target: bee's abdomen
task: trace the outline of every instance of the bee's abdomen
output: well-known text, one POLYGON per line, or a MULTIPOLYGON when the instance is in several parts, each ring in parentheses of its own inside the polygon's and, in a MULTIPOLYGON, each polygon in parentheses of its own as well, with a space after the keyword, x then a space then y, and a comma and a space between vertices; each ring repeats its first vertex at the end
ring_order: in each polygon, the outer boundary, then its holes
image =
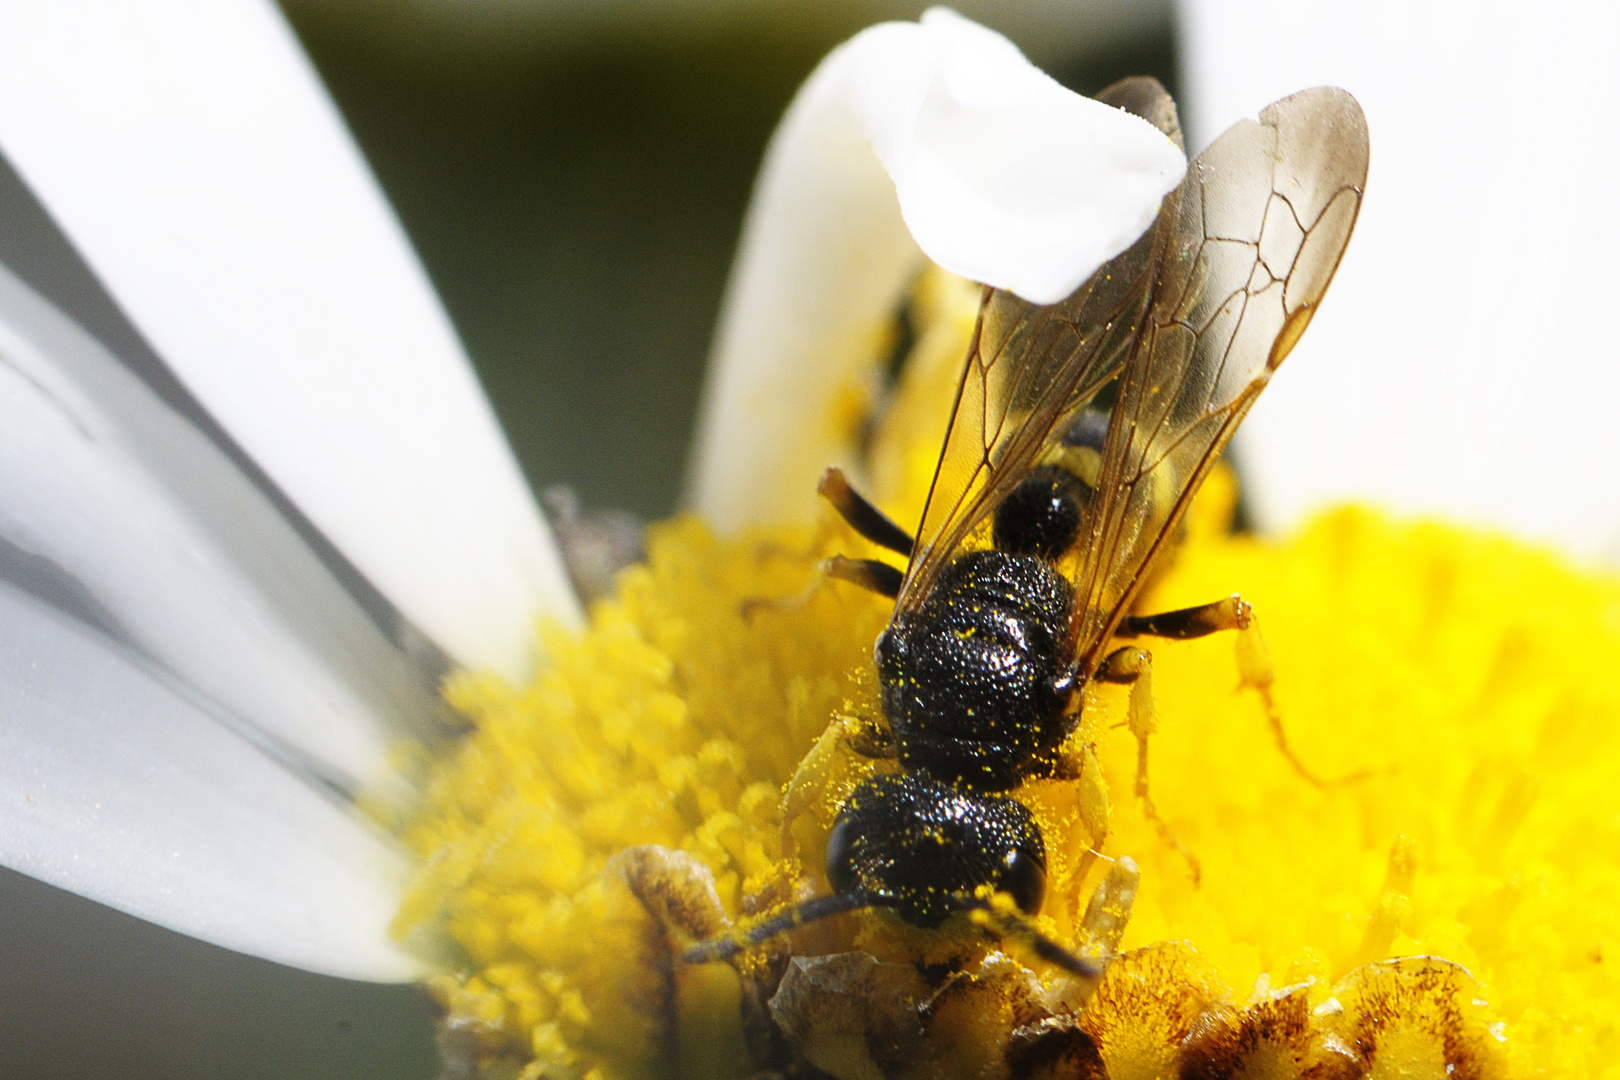
POLYGON ((1065 696, 1055 689, 1064 672, 1059 652, 1072 598, 1072 587, 1056 569, 1040 557, 987 549, 958 556, 945 570, 917 612, 893 626, 878 640, 877 655, 884 709, 890 721, 903 767, 923 770, 940 779, 984 790, 1004 790, 1017 784, 1036 756, 1055 747, 1062 737, 1065 696))

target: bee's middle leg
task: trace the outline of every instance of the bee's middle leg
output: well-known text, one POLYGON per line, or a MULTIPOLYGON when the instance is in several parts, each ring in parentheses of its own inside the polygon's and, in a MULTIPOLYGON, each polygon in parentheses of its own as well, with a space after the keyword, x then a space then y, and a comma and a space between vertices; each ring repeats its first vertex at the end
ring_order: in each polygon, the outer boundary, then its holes
POLYGON ((1127 724, 1136 740, 1138 748, 1135 793, 1141 803, 1144 815, 1155 827, 1166 844, 1180 853, 1186 861, 1195 886, 1200 882, 1201 864, 1188 847, 1180 841, 1159 814, 1151 797, 1148 775, 1148 738, 1156 729, 1156 712, 1152 689, 1152 658, 1149 652, 1141 648, 1128 646, 1115 650, 1106 657, 1094 676, 1097 681, 1130 685, 1127 724))
MULTIPOLYGON (((860 536, 877 545, 909 558, 915 540, 856 490, 840 468, 828 468, 818 486, 818 492, 860 536)), ((828 577, 848 582, 891 599, 897 598, 904 579, 904 570, 875 559, 852 559, 838 555, 825 561, 821 568, 828 577)))
POLYGON ((1129 616, 1121 621, 1115 636, 1128 637, 1147 636, 1175 640, 1188 640, 1223 631, 1236 631, 1235 656, 1240 680, 1238 689, 1254 689, 1261 700, 1270 730, 1279 753, 1302 779, 1320 789, 1361 779, 1366 773, 1357 773, 1331 781, 1325 780, 1308 768, 1291 747, 1273 694, 1274 670, 1269 652, 1252 606, 1235 594, 1212 603, 1145 616, 1129 616))

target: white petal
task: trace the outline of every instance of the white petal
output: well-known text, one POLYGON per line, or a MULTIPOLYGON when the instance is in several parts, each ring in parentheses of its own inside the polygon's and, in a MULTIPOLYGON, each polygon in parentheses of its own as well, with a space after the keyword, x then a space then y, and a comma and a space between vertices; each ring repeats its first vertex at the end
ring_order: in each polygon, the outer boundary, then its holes
POLYGON ((1239 433, 1248 494, 1263 525, 1280 529, 1328 500, 1367 499, 1393 509, 1500 526, 1583 555, 1620 560, 1620 366, 1607 316, 1620 289, 1620 218, 1607 210, 1607 193, 1620 173, 1620 71, 1611 54, 1620 36, 1620 7, 1558 0, 1532 6, 1492 3, 1462 9, 1441 0, 1380 0, 1357 6, 1288 0, 1187 0, 1183 7, 1190 129, 1202 140, 1286 93, 1323 82, 1344 86, 1364 105, 1371 137, 1371 167, 1364 206, 1339 274, 1311 328, 1239 433))
POLYGON ((867 29, 828 56, 801 89, 769 146, 721 316, 690 486, 692 503, 723 530, 758 521, 800 520, 809 512, 816 475, 829 464, 849 465, 861 395, 884 345, 884 327, 903 288, 925 254, 949 270, 1045 302, 1060 299, 1141 233, 1183 173, 1186 161, 1165 136, 1144 121, 1071 93, 1035 69, 1003 38, 941 8, 916 23, 888 23, 867 29))
POLYGON ((243 740, 154 681, 92 635, 0 582, 0 802, 0 863, 172 929, 240 951, 329 974, 381 981, 407 980, 421 974, 425 967, 387 936, 408 864, 356 820, 243 740))
POLYGON ((525 667, 537 610, 572 619, 577 613, 542 522, 447 320, 391 211, 279 13, 264 0, 155 0, 149 3, 65 0, 9 7, 0 23, 0 146, 159 354, 320 529, 416 623, 460 660, 517 673, 525 667))
MULTIPOLYGON (((1162 134, 1142 119, 1070 92, 1027 62, 1010 41, 947 10, 935 7, 921 21, 933 76, 923 83, 924 92, 896 127, 892 142, 874 132, 876 150, 895 181, 902 213, 914 237, 933 262, 965 277, 1007 289, 1035 303, 1054 303, 1069 295, 1104 262, 1130 245, 1153 222, 1163 196, 1178 184, 1187 165, 1183 154, 1162 134)), ((892 108, 902 99, 885 95, 881 104, 892 108)), ((873 56, 870 66, 887 65, 888 57, 873 56)))
POLYGON ((27 584, 139 652, 190 692, 328 782, 350 790, 389 776, 389 754, 404 738, 432 738, 441 707, 431 685, 342 586, 261 491, 209 440, 121 366, 98 344, 0 267, 0 499, 0 577, 27 584))

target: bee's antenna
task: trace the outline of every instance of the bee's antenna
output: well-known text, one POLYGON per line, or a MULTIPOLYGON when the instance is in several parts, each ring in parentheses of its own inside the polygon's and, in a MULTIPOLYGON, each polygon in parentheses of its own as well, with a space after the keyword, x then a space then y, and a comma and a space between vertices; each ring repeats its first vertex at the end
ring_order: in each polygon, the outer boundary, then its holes
POLYGON ((837 914, 877 905, 877 901, 864 891, 816 897, 805 901, 776 916, 756 925, 744 933, 734 932, 708 939, 685 950, 679 957, 680 962, 689 964, 729 958, 745 950, 762 944, 771 938, 803 925, 837 914))
POLYGON ((977 923, 1004 939, 1020 940, 1042 959, 1079 977, 1094 982, 1102 977, 1105 966, 1103 961, 1078 955, 1043 933, 1030 918, 1009 903, 998 903, 993 898, 974 897, 962 899, 962 907, 969 912, 977 923))

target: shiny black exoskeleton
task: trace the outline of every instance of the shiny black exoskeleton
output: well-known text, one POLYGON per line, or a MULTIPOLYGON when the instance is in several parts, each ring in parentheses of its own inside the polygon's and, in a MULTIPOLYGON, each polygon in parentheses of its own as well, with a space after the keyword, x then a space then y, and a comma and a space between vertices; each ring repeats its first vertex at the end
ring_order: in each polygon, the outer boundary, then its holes
MULTIPOLYGON (((910 535, 854 490, 839 468, 828 469, 818 489, 859 536, 904 559, 833 557, 824 574, 892 599, 896 609, 876 649, 881 697, 901 773, 866 780, 846 798, 832 829, 826 868, 832 893, 811 898, 743 933, 701 943, 684 954, 695 960, 721 958, 816 919, 869 906, 891 907, 913 923, 933 926, 954 911, 972 911, 980 928, 1030 943, 1037 955, 1093 978, 1101 967, 1045 937, 1023 913, 1037 912, 1044 855, 1036 822, 1006 795, 1031 774, 1063 772, 1057 751, 1078 720, 1081 684, 1088 679, 1132 687, 1127 721, 1138 746, 1136 791, 1144 818, 1185 855, 1196 882, 1198 865, 1153 806, 1147 786, 1147 738, 1152 729, 1151 654, 1125 638, 1189 639, 1224 631, 1239 632, 1244 684, 1259 691, 1275 734, 1282 737, 1252 610, 1237 596, 1174 611, 1134 614, 1188 504, 1257 395, 1299 339, 1332 278, 1359 213, 1368 160, 1365 117, 1345 92, 1321 87, 1285 99, 1228 132, 1190 166, 1149 230, 1057 305, 1035 305, 1003 290, 986 287, 918 535, 910 535), (1017 907, 992 899, 990 889, 1015 898, 1017 907), (985 488, 1008 494, 989 508, 985 488), (991 510, 989 545, 979 530, 991 510)), ((1102 92, 1099 99, 1143 118, 1180 146, 1175 106, 1157 82, 1130 78, 1102 92)), ((1300 776, 1324 787, 1283 747, 1300 776)))
MULTIPOLYGON (((951 560, 916 611, 890 625, 875 645, 882 703, 905 774, 879 776, 859 785, 846 802, 829 840, 825 867, 830 885, 841 894, 861 893, 918 926, 933 926, 967 905, 981 885, 1009 893, 1026 915, 1038 912, 1044 895, 1045 851, 1039 828, 1025 806, 998 794, 1014 787, 1040 763, 1049 760, 1075 723, 1075 677, 1063 646, 1074 590, 1052 561, 1075 542, 1090 488, 1063 466, 1049 465, 1035 469, 999 504, 993 521, 991 549, 963 553, 951 560)), ((1070 433, 1069 444, 1099 446, 1103 430, 1086 414, 1070 433)))
POLYGON ((962 554, 949 565, 913 617, 888 628, 877 642, 876 655, 884 712, 888 717, 902 766, 977 791, 1003 791, 1017 785, 1034 759, 1053 750, 1065 735, 1064 714, 1072 684, 1060 651, 1072 597, 1071 585, 1050 563, 1038 556, 992 549, 962 554))
MULTIPOLYGON (((1034 468, 1003 500, 992 517, 992 548, 955 554, 917 608, 895 618, 875 646, 882 700, 902 772, 877 775, 859 784, 845 800, 827 842, 825 869, 832 894, 811 898, 737 936, 712 937, 682 954, 689 963, 722 958, 807 922, 864 907, 888 907, 913 926, 932 928, 963 911, 985 911, 999 933, 1017 933, 1045 959, 1081 976, 1096 977, 1101 968, 1046 937, 1024 917, 1037 915, 1044 899, 1047 850, 1030 809, 1004 794, 1051 757, 1075 724, 1078 682, 1065 641, 1074 589, 1054 561, 1077 541, 1090 488, 1072 469, 1054 463, 1034 468), (1007 894, 1022 915, 995 906, 986 892, 1007 894)), ((894 552, 910 553, 914 541, 854 491, 839 471, 829 470, 819 491, 862 536, 894 552)), ((828 573, 894 597, 901 591, 900 573, 872 560, 832 560, 828 573)), ((1106 432, 1107 418, 1085 413, 1072 425, 1062 443, 1071 448, 1098 450, 1106 432)))
MULTIPOLYGON (((1073 727, 1068 707, 1076 686, 1063 647, 1073 588, 1051 561, 1075 543, 1091 488, 1073 472, 1055 464, 1033 469, 998 506, 993 520, 991 549, 960 554, 951 561, 917 611, 887 628, 875 648, 884 711, 891 725, 902 765, 973 790, 1004 791, 1016 786, 1037 762, 1051 755, 1073 727)), ((1065 443, 1099 449, 1107 426, 1088 411, 1071 427, 1065 443)))
POLYGON ((847 801, 827 844, 827 876, 837 893, 863 895, 868 902, 893 907, 906 922, 925 928, 942 924, 980 884, 1008 893, 1027 915, 1038 911, 1044 896, 1046 858, 1043 840, 1029 810, 1013 799, 970 793, 918 773, 881 775, 861 784, 847 801))

